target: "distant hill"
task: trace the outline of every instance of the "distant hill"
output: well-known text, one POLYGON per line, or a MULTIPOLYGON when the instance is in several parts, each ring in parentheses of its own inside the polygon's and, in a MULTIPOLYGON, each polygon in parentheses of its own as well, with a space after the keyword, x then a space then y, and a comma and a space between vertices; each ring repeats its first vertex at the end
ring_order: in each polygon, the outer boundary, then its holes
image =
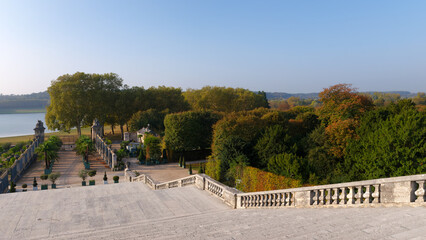
MULTIPOLYGON (((266 96, 268 100, 287 99, 291 97, 298 97, 301 99, 318 99, 319 97, 318 98, 319 93, 294 93, 274 92, 266 92, 266 96)), ((417 93, 413 93, 406 91, 398 91, 380 92, 371 91, 367 92, 363 92, 361 93, 365 93, 373 95, 375 93, 385 93, 400 94, 401 98, 410 98, 414 97, 418 94, 417 93)))
POLYGON ((0 113, 18 113, 41 112, 45 112, 50 99, 49 95, 46 90, 45 92, 34 93, 30 94, 14 95, 4 95, 0 94, 0 113))
MULTIPOLYGON (((50 97, 47 91, 42 92, 29 94, 15 95, 6 95, 0 94, 0 113, 14 113, 37 112, 46 112, 46 107, 49 103, 50 97)), ((298 97, 301 99, 318 99, 318 93, 296 93, 274 92, 266 92, 266 96, 268 100, 287 99, 291 97, 298 97)), ((381 93, 387 93, 400 94, 401 98, 408 98, 415 97, 417 93, 413 93, 406 91, 390 91, 388 92, 378 92, 381 93)), ((372 94, 376 93, 374 91, 364 92, 365 93, 372 94)))

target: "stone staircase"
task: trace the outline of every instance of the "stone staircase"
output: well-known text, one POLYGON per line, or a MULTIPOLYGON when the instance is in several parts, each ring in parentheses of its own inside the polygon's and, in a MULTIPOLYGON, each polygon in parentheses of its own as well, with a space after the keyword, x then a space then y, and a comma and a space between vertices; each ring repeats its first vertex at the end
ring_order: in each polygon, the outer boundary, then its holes
POLYGON ((194 185, 157 190, 152 190, 142 182, 125 183, 21 193, 0 194, 0 239, 167 239, 356 239, 426 239, 426 207, 413 207, 405 205, 401 207, 339 208, 309 208, 241 209, 235 209, 223 203, 221 199, 206 191, 201 190, 194 185))

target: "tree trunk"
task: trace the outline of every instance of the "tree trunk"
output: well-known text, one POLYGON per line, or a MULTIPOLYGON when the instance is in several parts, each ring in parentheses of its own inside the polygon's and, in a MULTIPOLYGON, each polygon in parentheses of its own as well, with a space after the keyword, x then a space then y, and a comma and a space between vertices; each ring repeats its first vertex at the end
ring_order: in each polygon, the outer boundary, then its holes
POLYGON ((114 125, 112 123, 111 127, 112 135, 115 135, 114 129, 114 125))
POLYGON ((124 125, 120 124, 121 135, 121 139, 124 140, 124 131, 123 126, 124 125))
POLYGON ((81 135, 81 127, 78 123, 77 127, 78 137, 82 136, 81 135))
POLYGON ((46 169, 50 168, 48 166, 49 164, 48 163, 47 152, 45 151, 44 155, 45 153, 45 161, 46 169))
POLYGON ((126 124, 126 128, 127 132, 129 132, 129 128, 127 122, 126 124))

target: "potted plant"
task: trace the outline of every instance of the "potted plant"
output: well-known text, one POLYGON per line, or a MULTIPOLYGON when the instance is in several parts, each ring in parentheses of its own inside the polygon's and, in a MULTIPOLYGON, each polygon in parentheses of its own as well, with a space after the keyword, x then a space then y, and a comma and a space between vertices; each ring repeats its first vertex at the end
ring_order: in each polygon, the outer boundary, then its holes
POLYGON ((119 176, 115 176, 113 177, 114 183, 119 183, 119 176))
MULTIPOLYGON (((48 179, 48 175, 46 174, 42 174, 40 177, 40 179, 44 181, 48 179)), ((48 188, 48 184, 42 184, 41 186, 41 190, 47 190, 48 188)))
POLYGON ((104 173, 104 177, 103 178, 104 184, 108 184, 108 180, 107 182, 108 179, 106 174, 106 170, 104 173))
MULTIPOLYGON (((90 177, 94 177, 96 175, 97 171, 95 170, 91 170, 87 172, 88 176, 90 177)), ((93 179, 89 180, 89 185, 95 185, 95 181, 96 180, 93 179)))
POLYGON ((86 186, 86 182, 85 179, 86 179, 88 174, 87 171, 88 170, 83 169, 81 171, 80 169, 79 176, 81 179, 82 177, 82 186, 86 186))
POLYGON ((38 185, 36 178, 37 177, 34 177, 33 182, 33 191, 39 190, 38 189, 37 185, 38 185))
POLYGON ((27 184, 22 184, 22 191, 25 192, 28 190, 25 188, 27 188, 27 184))
POLYGON ((62 175, 58 172, 54 172, 48 175, 49 180, 53 183, 51 185, 52 189, 56 189, 56 182, 55 184, 56 180, 62 175))

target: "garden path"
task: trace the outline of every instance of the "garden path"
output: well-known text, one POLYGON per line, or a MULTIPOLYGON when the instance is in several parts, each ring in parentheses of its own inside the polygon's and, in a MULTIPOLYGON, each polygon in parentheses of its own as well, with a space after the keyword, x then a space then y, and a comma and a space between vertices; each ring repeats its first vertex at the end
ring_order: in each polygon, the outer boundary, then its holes
MULTIPOLYGON (((58 161, 53 165, 53 172, 61 172, 61 177, 56 182, 57 188, 65 188, 81 186, 81 180, 78 176, 79 171, 84 168, 82 157, 77 155, 74 151, 60 150, 58 153, 59 157, 58 161)), ((89 161, 92 169, 97 171, 97 175, 93 178, 97 184, 103 184, 103 179, 105 170, 108 178, 108 182, 112 182, 113 175, 124 176, 124 172, 114 172, 110 170, 105 162, 100 157, 97 153, 89 157, 89 161)), ((44 162, 40 160, 33 163, 17 183, 17 190, 21 191, 22 184, 26 183, 28 191, 32 191, 33 178, 36 177, 39 185, 39 190, 42 183, 42 181, 39 176, 44 173, 44 162)), ((120 180, 125 181, 124 177, 120 177, 120 180)), ((49 183, 49 190, 51 182, 47 180, 46 183, 49 183)))

